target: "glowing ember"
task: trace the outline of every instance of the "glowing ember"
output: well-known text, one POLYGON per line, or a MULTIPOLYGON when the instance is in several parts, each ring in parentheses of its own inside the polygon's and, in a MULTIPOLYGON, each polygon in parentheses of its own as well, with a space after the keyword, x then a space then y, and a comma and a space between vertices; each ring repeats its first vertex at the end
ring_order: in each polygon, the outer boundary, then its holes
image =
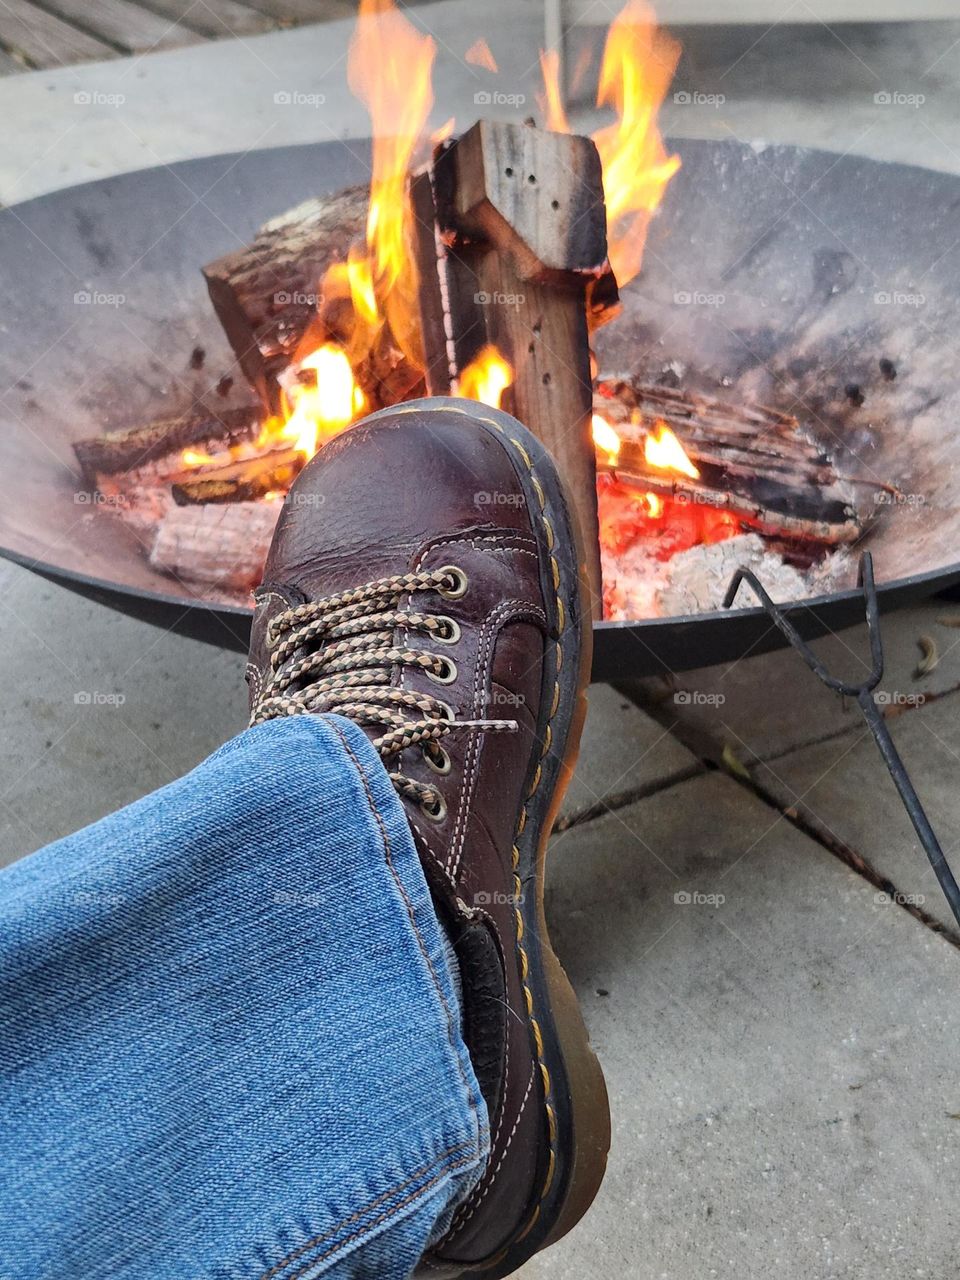
POLYGON ((606 460, 610 466, 616 466, 618 461, 621 447, 620 437, 613 427, 599 414, 593 414, 592 419, 592 439, 597 449, 606 456, 606 460))
POLYGON ((288 441, 309 460, 320 446, 338 433, 364 410, 364 398, 355 381, 349 360, 344 350, 334 344, 326 344, 300 361, 299 369, 313 371, 317 385, 305 385, 301 382, 292 382, 287 389, 284 399, 290 411, 286 421, 271 432, 273 439, 288 441))
POLYGON ((677 472, 693 479, 699 478, 700 472, 689 458, 678 438, 666 423, 658 421, 652 430, 644 437, 644 457, 648 465, 655 468, 677 472))
POLYGON ((461 373, 458 384, 457 394, 465 398, 478 401, 499 409, 503 393, 513 380, 513 369, 500 353, 495 346, 488 344, 482 348, 475 358, 461 373))

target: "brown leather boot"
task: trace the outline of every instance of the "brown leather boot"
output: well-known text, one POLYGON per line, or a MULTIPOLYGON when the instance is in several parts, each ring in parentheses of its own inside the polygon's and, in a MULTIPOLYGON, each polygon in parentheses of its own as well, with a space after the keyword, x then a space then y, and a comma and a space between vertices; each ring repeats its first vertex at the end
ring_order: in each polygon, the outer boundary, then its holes
POLYGON ((338 712, 363 726, 380 751, 405 807, 439 915, 456 948, 462 977, 464 1035, 489 1111, 492 1150, 485 1174, 421 1269, 429 1276, 505 1276, 572 1227, 589 1207, 602 1180, 609 1143, 609 1114, 603 1077, 587 1038, 575 995, 549 943, 543 912, 543 870, 547 839, 577 754, 590 667, 590 619, 581 594, 580 562, 573 517, 552 460, 536 439, 508 415, 463 400, 421 400, 375 414, 328 444, 298 477, 281 514, 257 599, 248 676, 254 721, 307 711, 338 712))

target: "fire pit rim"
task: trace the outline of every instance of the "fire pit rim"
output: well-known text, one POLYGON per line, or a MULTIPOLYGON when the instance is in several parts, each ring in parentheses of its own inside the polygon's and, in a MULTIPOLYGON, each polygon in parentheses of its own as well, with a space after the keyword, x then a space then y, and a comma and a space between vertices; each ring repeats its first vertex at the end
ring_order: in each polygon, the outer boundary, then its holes
MULTIPOLYGON (((595 623, 594 679, 603 681, 696 668, 781 648, 782 640, 759 607, 700 614, 595 623)), ((128 614, 229 649, 241 651, 246 647, 247 622, 253 614, 248 606, 216 603, 92 576, 0 544, 0 556, 67 588, 100 600, 128 614), (235 620, 240 620, 240 634, 234 630, 235 620)), ((203 173, 213 190, 230 175, 236 179, 243 164, 284 166, 322 147, 343 150, 344 142, 297 144, 183 160, 168 166, 149 166, 60 188, 12 205, 5 212, 20 221, 33 208, 45 208, 78 192, 111 192, 162 170, 185 175, 203 173)), ((854 588, 790 603, 786 608, 806 639, 858 623, 862 617, 860 593, 854 588)), ((918 600, 960 582, 960 560, 946 565, 889 581, 878 587, 880 606, 885 610, 918 600)), ((957 176, 896 161, 840 157, 859 164, 870 164, 956 184, 957 176)), ((670 138, 670 146, 718 148, 732 155, 745 147, 734 140, 670 138)), ((770 144, 764 151, 789 153, 799 159, 821 155, 838 164, 837 154, 826 149, 770 144)), ((348 144, 352 153, 362 148, 369 140, 355 139, 348 144)))
MULTIPOLYGON (((735 661, 785 647, 785 641, 759 606, 636 621, 595 621, 592 682, 607 682, 689 670, 735 661)), ((253 606, 191 602, 177 595, 134 588, 118 582, 92 577, 27 556, 0 544, 0 557, 27 569, 56 584, 153 625, 239 653, 247 652, 253 606), (242 620, 239 634, 229 623, 234 619, 242 620)), ((856 587, 836 593, 785 603, 782 607, 804 639, 813 640, 863 621, 862 594, 856 587)), ((876 588, 881 612, 887 612, 960 584, 960 563, 888 582, 876 588)))

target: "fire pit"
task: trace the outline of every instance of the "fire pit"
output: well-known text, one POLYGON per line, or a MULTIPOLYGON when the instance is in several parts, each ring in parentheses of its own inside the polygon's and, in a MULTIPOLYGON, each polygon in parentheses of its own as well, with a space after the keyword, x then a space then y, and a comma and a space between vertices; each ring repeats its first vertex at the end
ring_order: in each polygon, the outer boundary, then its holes
MULTIPOLYGON (((774 648, 781 638, 759 609, 717 611, 731 569, 745 560, 764 575, 766 549, 778 548, 785 578, 769 582, 774 595, 811 595, 789 612, 807 638, 860 620, 852 547, 862 541, 873 551, 885 606, 915 598, 960 578, 953 542, 960 516, 955 498, 960 452, 951 414, 958 387, 948 343, 956 322, 960 250, 953 243, 960 182, 942 174, 787 148, 687 141, 674 144, 682 164, 650 229, 642 274, 622 291, 622 314, 591 335, 599 374, 595 395, 605 593, 609 619, 596 622, 596 678, 682 669, 774 648), (666 579, 658 567, 693 550, 692 570, 666 579)), ((260 374, 245 357, 238 367, 197 268, 206 264, 216 302, 216 266, 285 209, 325 195, 348 227, 351 188, 366 185, 368 147, 330 143, 209 159, 120 177, 45 197, 0 214, 5 324, 0 533, 3 555, 131 613, 230 647, 245 647, 249 620, 243 577, 202 586, 203 556, 215 567, 226 538, 268 539, 270 507, 295 473, 291 434, 271 442, 270 467, 249 469, 243 449, 262 425, 249 390, 260 374), (139 460, 155 466, 149 439, 158 418, 174 419, 178 462, 190 465, 167 484, 176 501, 203 507, 190 518, 193 579, 165 572, 182 547, 148 548, 103 457, 72 446, 144 422, 139 460), (210 436, 234 450, 226 467, 203 451, 210 436)), ((378 378, 397 400, 423 389, 397 362, 378 378)))

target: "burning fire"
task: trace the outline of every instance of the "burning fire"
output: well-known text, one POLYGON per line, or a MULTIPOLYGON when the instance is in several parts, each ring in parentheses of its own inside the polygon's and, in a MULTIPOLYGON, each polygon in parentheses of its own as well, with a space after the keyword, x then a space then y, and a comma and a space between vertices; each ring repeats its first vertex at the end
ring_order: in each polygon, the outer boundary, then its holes
MULTIPOLYGON (((369 110, 373 140, 373 168, 364 240, 328 270, 320 286, 324 300, 350 299, 352 329, 337 342, 330 340, 303 355, 283 377, 283 417, 267 420, 252 450, 294 449, 306 459, 364 412, 368 406, 358 379, 369 356, 375 358, 381 335, 388 330, 411 363, 422 368, 416 274, 411 244, 412 212, 407 195, 407 176, 433 104, 431 77, 436 48, 433 40, 416 29, 390 0, 362 0, 348 60, 349 86, 369 110)), ((622 286, 639 271, 648 223, 680 161, 666 152, 655 119, 677 64, 679 45, 657 29, 646 0, 628 0, 606 39, 596 103, 614 108, 616 121, 593 135, 603 163, 610 261, 622 286)), ((498 408, 514 377, 514 370, 493 345, 484 347, 459 377, 458 394, 498 408)), ((658 421, 643 439, 647 465, 695 479, 699 473, 668 426, 658 421)), ((541 105, 548 128, 568 133, 555 53, 541 55, 545 96, 541 105)), ((607 474, 603 483, 613 486, 630 506, 631 517, 658 522, 675 502, 624 486, 607 474)), ((621 456, 621 439, 613 425, 595 414, 592 427, 599 458, 615 468, 621 456)), ((494 73, 497 65, 485 41, 477 41, 468 52, 467 61, 494 73)), ((195 450, 182 454, 184 466, 195 467, 218 461, 195 450)), ((453 132, 452 119, 433 135, 434 143, 453 132)), ((250 445, 230 450, 231 455, 249 456, 250 445)))
POLYGON ((411 160, 433 104, 432 69, 436 48, 433 39, 420 33, 396 8, 393 0, 361 0, 357 26, 351 43, 347 74, 352 92, 367 106, 371 119, 373 142, 373 168, 366 233, 371 275, 379 298, 386 300, 395 288, 415 308, 416 273, 409 247, 412 216, 406 194, 406 182, 411 160))
POLYGON ((325 344, 302 360, 299 369, 313 374, 315 379, 307 382, 297 380, 290 383, 284 394, 284 402, 289 415, 274 434, 274 438, 291 442, 293 448, 309 459, 321 445, 345 428, 365 407, 364 397, 356 383, 347 353, 335 344, 325 344))
MULTIPOLYGON (((657 123, 657 114, 673 78, 680 53, 680 44, 657 27, 654 13, 645 0, 629 0, 610 28, 605 47, 596 99, 597 106, 612 106, 618 119, 592 135, 601 157, 608 226, 608 255, 619 286, 623 287, 639 273, 650 219, 662 200, 668 183, 680 167, 680 158, 667 153, 657 123)), ((542 101, 547 127, 559 132, 570 132, 558 79, 558 60, 555 53, 540 53, 545 96, 542 101)))
POLYGON ((592 418, 592 435, 593 441, 598 451, 604 453, 609 466, 616 466, 619 459, 621 447, 621 440, 615 429, 600 414, 594 414, 592 418))
POLYGON ((608 222, 608 249, 611 265, 621 288, 637 275, 641 265, 649 221, 662 199, 667 185, 680 166, 679 157, 667 154, 657 123, 657 113, 672 80, 680 54, 680 44, 657 28, 653 12, 643 0, 630 0, 611 27, 605 47, 597 95, 597 106, 612 106, 618 115, 616 122, 592 135, 601 157, 608 222))
POLYGON ((481 402, 495 408, 499 408, 504 391, 510 386, 514 379, 513 369, 494 345, 490 344, 483 347, 471 363, 462 371, 458 383, 458 394, 463 397, 481 402))
POLYGON ((644 456, 647 464, 658 469, 670 470, 694 479, 699 478, 699 470, 692 462, 675 434, 667 424, 657 420, 652 431, 647 433, 644 439, 644 456))

